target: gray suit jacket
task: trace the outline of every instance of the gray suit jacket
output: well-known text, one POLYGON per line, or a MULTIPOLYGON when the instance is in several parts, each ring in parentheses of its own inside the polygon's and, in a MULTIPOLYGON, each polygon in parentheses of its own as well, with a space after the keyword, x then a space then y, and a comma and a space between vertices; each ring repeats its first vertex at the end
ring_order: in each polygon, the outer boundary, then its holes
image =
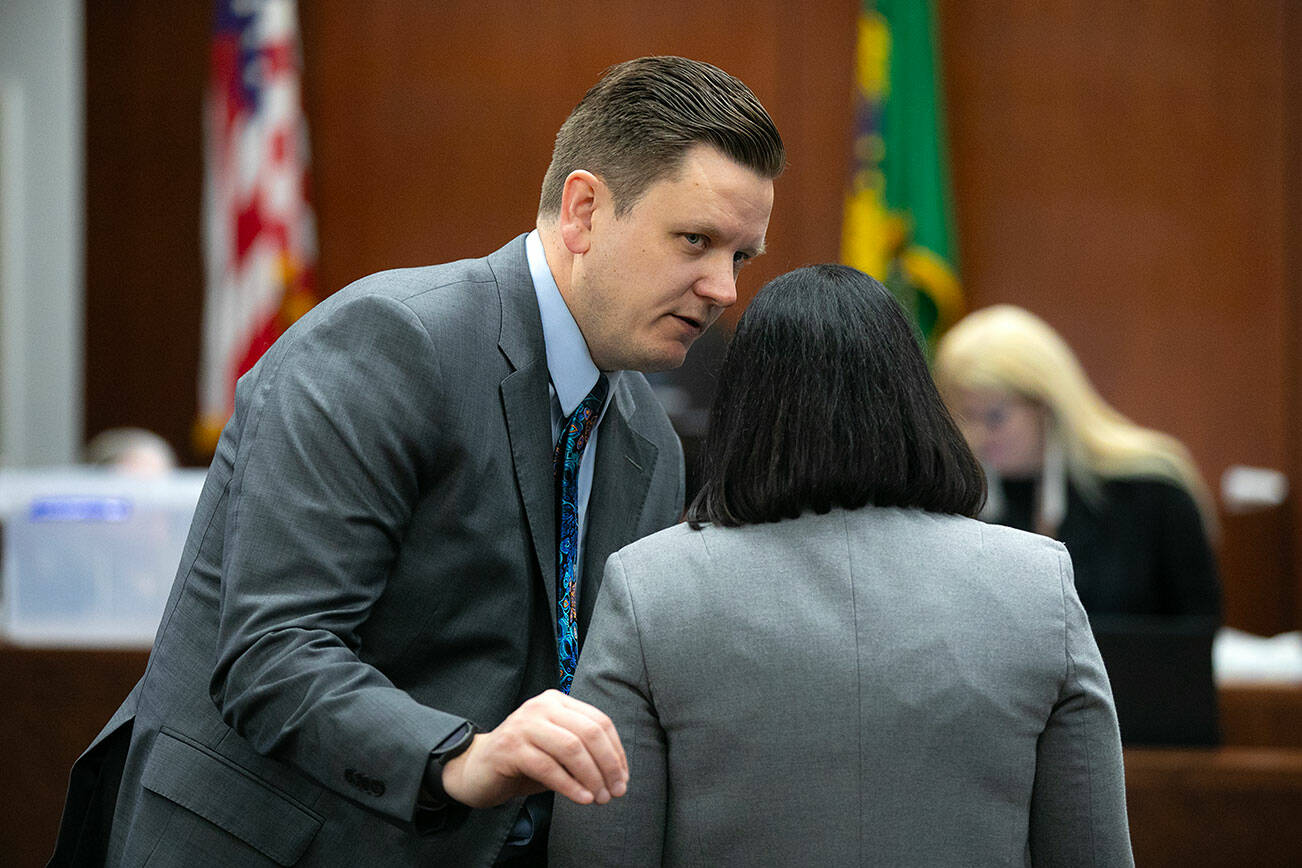
POLYGON ((1119 736, 1108 680, 1076 593, 1066 550, 1054 540, 954 516, 870 507, 736 529, 677 526, 626 547, 611 558, 572 693, 611 714, 630 758, 629 794, 607 806, 582 808, 558 799, 550 840, 553 865, 653 865, 1114 866, 1131 864, 1119 736))
MULTIPOLYGON (((145 676, 79 764, 117 774, 107 746, 125 749, 117 798, 86 802, 87 786, 74 778, 61 836, 93 843, 111 809, 110 865, 311 865, 490 864, 506 837, 520 803, 469 813, 461 823, 417 807, 429 751, 468 720, 491 729, 524 700, 556 684, 556 534, 548 376, 538 310, 521 237, 484 259, 372 275, 334 294, 291 328, 238 384, 235 413, 220 439, 145 676)), ((580 624, 586 627, 606 556, 622 545, 674 522, 682 511, 683 467, 679 440, 640 373, 621 377, 600 430, 586 540, 580 624)))

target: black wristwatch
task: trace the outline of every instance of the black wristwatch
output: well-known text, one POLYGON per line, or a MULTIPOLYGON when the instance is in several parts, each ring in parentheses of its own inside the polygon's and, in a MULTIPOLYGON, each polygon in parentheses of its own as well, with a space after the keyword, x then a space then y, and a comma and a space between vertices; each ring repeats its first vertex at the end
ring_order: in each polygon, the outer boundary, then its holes
POLYGON ((474 735, 480 731, 471 721, 467 721, 431 751, 431 759, 436 760, 442 767, 449 761, 467 750, 472 743, 474 735))
POLYGON ((447 762, 465 752, 471 745, 474 735, 480 731, 472 722, 466 721, 456 730, 439 743, 431 752, 423 780, 424 786, 424 796, 428 799, 426 807, 440 807, 450 803, 457 804, 445 792, 442 785, 442 772, 447 762))

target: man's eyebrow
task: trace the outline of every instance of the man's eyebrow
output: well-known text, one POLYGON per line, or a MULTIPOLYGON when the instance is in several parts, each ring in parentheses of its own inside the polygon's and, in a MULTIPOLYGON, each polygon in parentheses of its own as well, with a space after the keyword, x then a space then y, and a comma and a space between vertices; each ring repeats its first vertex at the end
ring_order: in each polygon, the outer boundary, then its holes
MULTIPOLYGON (((727 234, 717 225, 707 222, 703 222, 694 230, 690 230, 697 234, 703 235, 713 240, 717 240, 727 234)), ((744 253, 753 258, 766 254, 766 239, 761 239, 757 246, 751 247, 740 247, 739 251, 744 253)))
POLYGON ((697 234, 703 235, 713 240, 719 239, 725 234, 721 228, 717 225, 709 222, 699 222, 694 232, 697 234))

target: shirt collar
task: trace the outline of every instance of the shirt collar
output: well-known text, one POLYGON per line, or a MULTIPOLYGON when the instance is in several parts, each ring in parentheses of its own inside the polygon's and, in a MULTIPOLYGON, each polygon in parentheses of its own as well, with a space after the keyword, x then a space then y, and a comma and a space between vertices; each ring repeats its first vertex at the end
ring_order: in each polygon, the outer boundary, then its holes
MULTIPOLYGON (((591 358, 584 338, 561 294, 547 262, 539 233, 535 228, 526 238, 526 253, 539 308, 549 375, 564 417, 569 416, 596 384, 600 372, 591 358)), ((618 372, 609 375, 611 389, 609 394, 613 394, 618 372)))

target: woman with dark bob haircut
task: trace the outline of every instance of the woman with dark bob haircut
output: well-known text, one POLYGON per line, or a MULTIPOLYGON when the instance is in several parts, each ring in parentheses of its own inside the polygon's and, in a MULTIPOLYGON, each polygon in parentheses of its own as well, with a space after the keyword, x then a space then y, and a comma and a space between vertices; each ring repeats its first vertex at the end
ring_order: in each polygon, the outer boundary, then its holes
POLYGON ((630 777, 626 796, 598 808, 557 800, 551 838, 552 861, 562 865, 774 865, 1131 864, 1120 740, 1107 677, 1074 586, 1066 548, 1051 539, 974 520, 985 494, 980 468, 938 396, 913 331, 888 290, 867 275, 843 266, 817 265, 782 275, 761 290, 742 317, 722 369, 705 450, 703 487, 688 511, 689 521, 629 545, 610 557, 572 692, 611 715, 626 751, 630 777))

